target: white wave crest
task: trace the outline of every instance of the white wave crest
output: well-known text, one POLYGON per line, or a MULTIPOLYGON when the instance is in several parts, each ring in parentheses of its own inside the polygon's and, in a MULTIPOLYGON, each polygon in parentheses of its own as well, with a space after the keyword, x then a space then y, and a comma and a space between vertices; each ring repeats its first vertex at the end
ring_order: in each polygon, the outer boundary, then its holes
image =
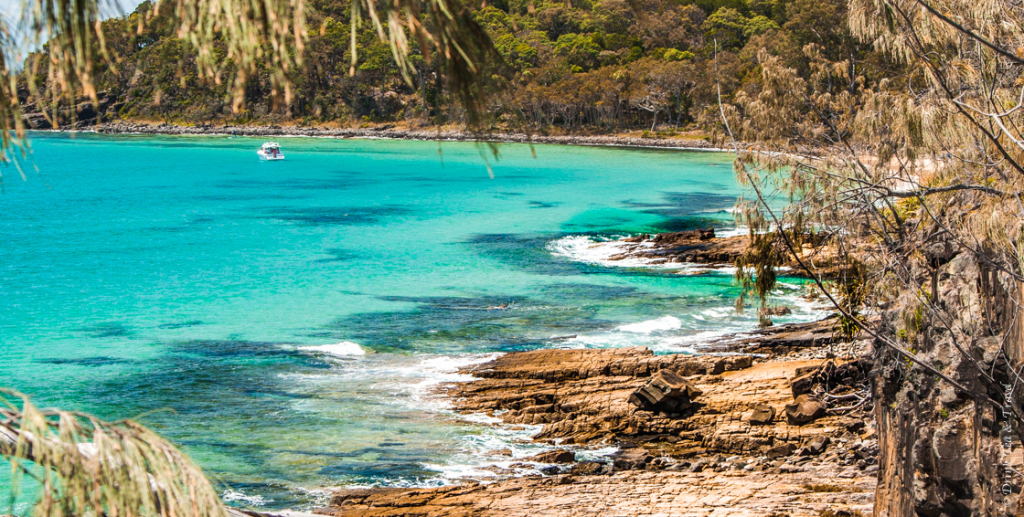
POLYGON ((715 229, 715 236, 718 238, 725 238, 749 235, 750 231, 747 226, 735 226, 737 227, 722 229, 715 229))
POLYGON ((625 253, 637 245, 637 243, 628 243, 620 240, 604 241, 596 241, 587 236, 581 235, 563 237, 547 244, 547 249, 555 255, 564 257, 574 261, 597 265, 625 267, 644 267, 649 262, 642 259, 630 258, 619 260, 608 260, 613 256, 625 253))
POLYGON ((617 327, 618 331, 648 334, 654 332, 661 331, 676 330, 682 328, 682 321, 673 316, 669 315, 652 320, 648 320, 630 324, 622 325, 617 327))
POLYGON ((322 345, 306 346, 299 347, 298 349, 304 351, 342 357, 353 356, 362 356, 367 353, 361 346, 356 343, 347 341, 344 341, 339 343, 322 345))
POLYGON ((240 501, 252 506, 262 506, 274 502, 274 500, 257 495, 247 495, 239 491, 228 489, 221 494, 223 501, 227 502, 240 501))
POLYGON ((711 273, 734 274, 736 268, 703 265, 690 263, 672 262, 662 259, 635 256, 628 253, 653 246, 649 241, 636 243, 619 240, 601 241, 582 235, 564 237, 550 242, 545 246, 553 255, 563 257, 578 262, 609 267, 617 267, 674 270, 684 274, 698 274, 711 273))

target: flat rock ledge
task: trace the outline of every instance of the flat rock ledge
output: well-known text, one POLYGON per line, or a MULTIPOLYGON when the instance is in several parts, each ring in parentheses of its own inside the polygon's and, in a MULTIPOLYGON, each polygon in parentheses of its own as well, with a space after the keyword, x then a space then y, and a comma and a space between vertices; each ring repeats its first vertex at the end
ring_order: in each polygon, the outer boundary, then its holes
POLYGON ((565 476, 517 478, 486 485, 476 483, 432 489, 401 489, 381 488, 338 491, 331 499, 330 506, 315 513, 337 517, 387 517, 410 516, 439 517, 500 516, 506 517, 547 516, 679 516, 753 516, 786 515, 794 517, 817 516, 828 510, 870 515, 873 501, 874 479, 869 477, 839 478, 819 471, 795 473, 698 472, 660 472, 629 471, 607 476, 565 476))
POLYGON ((766 425, 752 425, 749 421, 756 405, 768 405, 780 416, 794 399, 789 380, 797 376, 797 372, 823 363, 817 360, 754 363, 749 355, 706 356, 656 355, 647 348, 626 348, 622 349, 540 350, 507 354, 484 364, 462 370, 480 379, 443 388, 458 411, 490 414, 508 424, 544 425, 534 440, 563 444, 589 445, 630 443, 641 444, 662 453, 684 458, 700 455, 763 455, 780 445, 791 444, 796 448, 820 435, 839 436, 861 432, 865 426, 864 415, 830 416, 806 425, 791 425, 781 418, 766 425), (670 370, 686 379, 701 393, 686 410, 674 413, 648 411, 629 402, 630 396, 660 370, 670 370))
POLYGON ((870 514, 874 498, 877 446, 868 407, 846 415, 827 414, 801 426, 788 421, 785 408, 795 400, 790 380, 817 370, 823 359, 760 362, 750 355, 690 356, 659 356, 644 348, 600 350, 541 350, 506 354, 490 362, 463 369, 478 380, 440 387, 459 411, 490 414, 508 425, 542 425, 534 440, 571 448, 615 444, 621 451, 605 461, 548 466, 543 474, 508 478, 489 484, 475 483, 428 489, 386 488, 335 491, 328 506, 315 513, 337 517, 368 516, 649 516, 750 516, 785 515, 798 516, 870 514), (629 397, 665 369, 674 386, 683 378, 693 399, 684 409, 671 413, 644 410, 629 397))

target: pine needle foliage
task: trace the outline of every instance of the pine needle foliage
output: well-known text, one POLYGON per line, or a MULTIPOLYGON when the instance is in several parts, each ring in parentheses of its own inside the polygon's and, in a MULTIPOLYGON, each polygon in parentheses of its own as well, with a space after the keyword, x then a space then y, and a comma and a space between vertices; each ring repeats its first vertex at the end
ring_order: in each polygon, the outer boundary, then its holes
MULTIPOLYGON (((169 13, 176 37, 190 44, 201 79, 217 85, 227 82, 232 85, 232 108, 236 114, 243 108, 247 80, 261 71, 268 72, 275 104, 290 104, 309 33, 306 0, 156 0, 145 16, 138 17, 138 32, 162 13, 169 13)), ((438 60, 448 88, 461 103, 471 128, 479 127, 484 119, 486 97, 480 74, 487 63, 499 58, 489 37, 463 0, 359 0, 352 2, 352 66, 349 73, 354 73, 359 50, 354 38, 364 24, 372 26, 380 40, 387 43, 405 79, 411 84, 416 59, 438 60)), ((116 70, 120 57, 109 49, 103 34, 102 15, 118 8, 111 0, 25 0, 22 26, 36 38, 35 45, 46 45, 46 52, 35 53, 26 65, 25 74, 32 97, 50 104, 45 114, 56 128, 55 117, 62 109, 73 117, 75 98, 82 95, 98 103, 94 74, 99 63, 116 70), (45 89, 36 81, 45 77, 45 89)), ((13 157, 6 151, 19 147, 24 154, 25 127, 20 112, 15 68, 8 61, 18 46, 4 29, 0 35, 0 47, 5 55, 0 62, 0 126, 5 161, 13 157)), ((183 65, 179 63, 179 74, 184 82, 183 65)))
MULTIPOLYGON (((1024 358, 1020 309, 1024 270, 1024 53, 1024 9, 1006 0, 850 0, 847 17, 854 40, 845 55, 827 57, 825 49, 810 43, 803 48, 811 73, 803 75, 764 48, 758 55, 759 77, 715 111, 723 134, 739 142, 735 167, 740 181, 750 185, 758 197, 741 212, 752 230, 784 244, 789 258, 794 259, 813 277, 842 317, 841 334, 864 332, 905 361, 953 384, 959 393, 996 405, 988 393, 965 386, 915 354, 941 341, 957 351, 989 390, 998 390, 991 372, 977 366, 972 345, 985 336, 997 336, 1012 368, 1019 369, 1024 358), (949 273, 953 256, 979 267, 981 304, 939 289, 939 278, 949 273), (805 256, 797 237, 809 231, 827 232, 830 260, 823 264, 805 256), (880 51, 889 59, 890 72, 880 76, 870 53, 880 51), (769 202, 780 195, 794 201, 781 210, 769 202), (827 285, 826 276, 838 279, 838 284, 827 285)), ((779 260, 770 254, 760 252, 741 265, 751 274, 779 260)), ((769 282, 755 290, 763 296, 769 282)))
POLYGON ((39 482, 43 490, 33 509, 33 517, 227 517, 226 511, 216 492, 199 468, 184 454, 157 434, 130 420, 106 422, 89 415, 65 411, 39 409, 20 393, 3 388, 0 398, 0 456, 10 462, 16 478, 31 476, 39 482))

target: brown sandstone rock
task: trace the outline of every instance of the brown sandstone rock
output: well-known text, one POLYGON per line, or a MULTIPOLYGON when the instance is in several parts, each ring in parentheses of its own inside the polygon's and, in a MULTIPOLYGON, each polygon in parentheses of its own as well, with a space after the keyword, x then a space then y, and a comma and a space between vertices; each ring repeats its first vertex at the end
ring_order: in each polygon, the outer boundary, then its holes
POLYGON ((671 413, 676 413, 690 408, 694 399, 703 393, 676 373, 669 370, 662 370, 657 373, 643 386, 635 391, 629 398, 630 403, 639 407, 653 411, 663 411, 671 413))
MULTIPOLYGON (((792 400, 789 378, 818 369, 822 361, 801 361, 751 364, 749 356, 728 357, 656 356, 647 349, 613 350, 548 350, 507 354, 494 361, 464 370, 479 380, 443 387, 458 410, 493 413, 509 424, 543 423, 538 440, 562 439, 570 443, 604 442, 617 444, 621 450, 613 456, 611 466, 589 461, 569 467, 550 467, 550 475, 515 478, 489 483, 430 489, 376 489, 338 492, 322 513, 336 517, 419 516, 423 517, 520 516, 676 515, 685 517, 714 514, 750 517, 774 513, 812 517, 827 509, 869 512, 875 480, 866 470, 838 465, 840 455, 830 452, 813 461, 807 456, 782 463, 803 442, 805 451, 814 451, 818 437, 840 438, 856 422, 850 417, 828 416, 800 426, 773 418, 756 425, 758 409, 768 413, 792 400), (628 398, 664 371, 674 372, 702 394, 687 416, 674 417, 630 405, 628 398), (812 492, 803 487, 809 484, 835 485, 841 492, 812 492), (768 456, 776 461, 752 462, 742 459, 768 456)), ((855 449, 859 454, 869 449, 862 444, 855 449)))
POLYGON ((603 476, 584 476, 562 475, 545 478, 537 477, 514 478, 484 485, 475 484, 423 489, 388 488, 337 491, 331 499, 331 505, 314 513, 336 517, 391 517, 406 516, 429 517, 548 517, 647 516, 705 517, 709 515, 740 517, 760 517, 773 514, 797 517, 817 517, 829 509, 835 516, 841 513, 870 515, 875 479, 856 469, 846 474, 835 469, 810 472, 746 472, 739 470, 717 472, 709 468, 699 472, 634 470, 603 476), (832 485, 836 491, 822 492, 810 491, 805 487, 812 484, 832 485))
POLYGON ((678 246, 684 244, 691 243, 695 241, 705 241, 716 238, 714 229, 698 229, 695 230, 656 234, 651 240, 655 243, 664 247, 671 246, 678 246))
POLYGON ((748 368, 752 365, 753 359, 750 355, 736 355, 734 356, 728 356, 719 358, 719 360, 715 362, 714 366, 709 373, 715 375, 730 371, 742 370, 748 368))
POLYGON ((559 463, 557 464, 571 463, 575 461, 575 454, 574 452, 562 449, 549 451, 527 458, 526 461, 529 461, 541 463, 559 463))
POLYGON ((597 462, 582 462, 573 466, 570 472, 572 475, 579 476, 585 476, 605 474, 609 469, 605 463, 597 462))
POLYGON ((814 384, 815 383, 816 371, 797 376, 790 381, 791 389, 794 398, 796 398, 811 392, 814 384))
POLYGON ((787 456, 791 454, 796 450, 796 446, 791 443, 784 443, 771 448, 764 454, 771 459, 775 459, 787 456))
POLYGON ((822 453, 830 442, 830 438, 827 436, 818 436, 811 440, 805 447, 810 455, 817 455, 822 453))
POLYGON ((653 463, 655 459, 654 455, 649 454, 647 450, 636 446, 635 448, 627 449, 620 451, 612 456, 615 469, 620 470, 646 469, 648 465, 653 463))
POLYGON ((775 416, 775 409, 767 404, 756 404, 754 407, 749 421, 753 425, 765 425, 771 423, 775 416))
POLYGON ((804 394, 796 397, 795 403, 786 405, 786 413, 790 424, 801 425, 812 422, 825 415, 826 411, 825 405, 815 397, 811 395, 804 394))

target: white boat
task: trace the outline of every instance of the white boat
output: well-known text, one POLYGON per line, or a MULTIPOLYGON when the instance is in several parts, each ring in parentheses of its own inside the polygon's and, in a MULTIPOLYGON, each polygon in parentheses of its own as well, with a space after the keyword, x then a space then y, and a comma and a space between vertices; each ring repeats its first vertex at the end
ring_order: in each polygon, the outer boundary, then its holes
POLYGON ((274 142, 265 142, 257 153, 261 160, 273 161, 274 160, 282 160, 285 158, 284 154, 280 151, 280 147, 278 143, 274 142))

